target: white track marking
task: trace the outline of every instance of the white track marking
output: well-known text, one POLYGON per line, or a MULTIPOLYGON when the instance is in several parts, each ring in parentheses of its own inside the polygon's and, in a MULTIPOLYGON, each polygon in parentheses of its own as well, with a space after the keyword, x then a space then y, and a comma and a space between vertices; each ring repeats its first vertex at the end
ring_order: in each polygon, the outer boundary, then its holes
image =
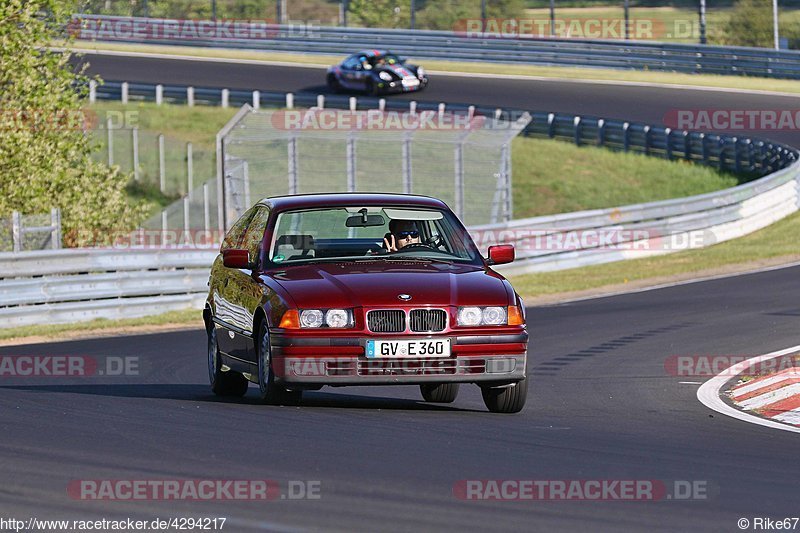
POLYGON ((779 420, 783 422, 793 424, 800 425, 800 408, 778 415, 772 418, 779 420))
POLYGON ((800 351, 800 345, 752 358, 732 366, 706 382, 697 390, 697 399, 709 408, 721 414, 747 422, 772 428, 791 432, 800 433, 800 427, 793 427, 773 420, 761 418, 738 410, 723 402, 720 396, 720 390, 735 374, 763 361, 800 351))
POLYGON ((794 371, 792 372, 776 375, 770 377, 750 384, 745 385, 735 390, 732 395, 735 397, 739 397, 747 394, 751 392, 785 380, 796 378, 800 377, 800 369, 794 369, 794 371))
POLYGON ((800 384, 795 384, 762 394, 750 399, 741 402, 737 402, 740 407, 744 409, 751 410, 760 408, 776 402, 784 400, 796 394, 800 394, 800 384))

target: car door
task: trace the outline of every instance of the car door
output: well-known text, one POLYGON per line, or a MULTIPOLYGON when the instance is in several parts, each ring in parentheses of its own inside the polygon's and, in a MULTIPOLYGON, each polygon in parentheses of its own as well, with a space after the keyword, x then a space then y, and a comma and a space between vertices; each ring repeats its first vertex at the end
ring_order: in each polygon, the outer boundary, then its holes
MULTIPOLYGON (((240 283, 239 279, 242 273, 240 269, 224 267, 220 258, 214 267, 213 282, 211 289, 213 297, 213 318, 217 333, 218 344, 221 352, 237 358, 243 358, 246 353, 247 347, 242 334, 250 329, 246 315, 239 302, 240 298, 237 287, 240 283)), ((234 224, 224 238, 221 251, 240 248, 249 224, 256 213, 257 208, 251 208, 234 224)))
POLYGON ((347 88, 352 89, 363 89, 363 81, 360 77, 363 72, 363 70, 357 56, 351 56, 342 63, 341 68, 341 72, 340 83, 347 88))
POLYGON ((261 248, 267 224, 270 214, 270 208, 260 205, 249 224, 240 247, 247 250, 250 260, 256 267, 254 271, 239 272, 242 274, 235 276, 236 289, 238 298, 237 302, 249 320, 250 339, 245 344, 246 352, 242 352, 242 357, 253 363, 257 363, 255 347, 255 336, 259 333, 252 330, 253 318, 257 308, 261 305, 264 298, 265 285, 261 282, 259 276, 261 256, 261 248))

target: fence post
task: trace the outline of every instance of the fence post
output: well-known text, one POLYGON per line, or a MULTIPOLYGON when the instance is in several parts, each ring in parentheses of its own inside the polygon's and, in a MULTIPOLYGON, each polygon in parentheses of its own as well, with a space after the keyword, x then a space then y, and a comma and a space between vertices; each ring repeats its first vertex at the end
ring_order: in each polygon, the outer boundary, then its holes
POLYGON ((225 88, 221 90, 221 107, 224 108, 228 108, 229 106, 229 89, 225 88))
POLYGON ((555 114, 553 113, 548 113, 547 121, 548 127, 548 137, 550 138, 554 138, 555 134, 555 114))
POLYGON ((17 211, 12 211, 12 232, 13 252, 20 252, 22 247, 22 242, 21 244, 22 237, 21 214, 17 211))
POLYGON ((113 138, 112 119, 108 118, 106 122, 107 133, 107 137, 108 165, 111 166, 114 164, 113 147, 113 138))
POLYGON ((352 133, 348 133, 346 144, 346 161, 347 183, 347 188, 348 192, 354 192, 356 189, 356 147, 355 138, 352 133))
POLYGON ((188 86, 186 90, 187 92, 187 105, 190 107, 194 106, 195 102, 195 94, 194 87, 192 86, 188 86))
POLYGON ((413 115, 414 114, 416 114, 417 106, 417 102, 412 100, 412 101, 409 102, 409 113, 413 115))
POLYGON ((628 152, 630 145, 630 137, 629 133, 630 125, 628 122, 625 122, 622 127, 623 131, 623 151, 628 152))
POLYGON ((317 96, 317 107, 320 109, 324 109, 325 101, 325 96, 321 94, 317 96))
POLYGON ((157 105, 162 105, 163 101, 163 85, 161 84, 157 84, 155 88, 155 100, 157 105))
POLYGON ((460 141, 455 144, 454 155, 454 167, 455 171, 454 182, 455 210, 455 214, 459 219, 463 219, 464 197, 464 168, 463 155, 464 143, 460 141))
POLYGON ((167 224, 167 214, 166 210, 162 210, 161 216, 162 238, 162 243, 166 240, 167 224))
POLYGON ((599 118, 597 128, 597 146, 604 147, 605 139, 605 120, 599 118))
POLYGON ((61 228, 61 214, 59 208, 52 208, 51 211, 51 224, 52 228, 51 233, 51 243, 53 249, 62 249, 61 228))
POLYGON ((644 153, 649 156, 650 150, 650 134, 651 128, 649 125, 645 125, 643 129, 644 135, 644 153))
POLYGON ((355 97, 350 97, 349 100, 349 110, 352 112, 356 111, 357 107, 357 98, 355 97))
POLYGON ((252 106, 254 110, 258 110, 260 107, 260 91, 256 90, 255 89, 252 93, 252 106))
POLYGON ((286 98, 286 108, 289 109, 293 109, 294 107, 294 97, 293 93, 289 92, 290 93, 286 93, 285 100, 286 98))
POLYGON ((245 200, 245 209, 249 209, 251 206, 250 183, 249 178, 249 166, 246 160, 242 162, 242 172, 243 184, 245 200))
POLYGON ((735 137, 733 138, 734 158, 734 167, 736 173, 741 172, 741 160, 739 148, 739 139, 735 137))
POLYGON ((134 127, 131 131, 132 139, 132 152, 133 150, 132 158, 134 177, 135 182, 140 180, 139 171, 139 149, 138 128, 134 127))
POLYGON ((719 152, 718 161, 718 166, 719 170, 724 170, 726 157, 725 151, 727 144, 721 136, 718 139, 719 152))
POLYGON ((187 195, 191 200, 193 193, 193 146, 191 142, 188 142, 186 147, 187 151, 187 195))
POLYGON ((386 101, 384 98, 380 98, 378 102, 378 109, 383 112, 385 109, 386 101))
POLYGON ((190 229, 190 215, 189 211, 190 207, 190 201, 188 196, 183 198, 183 226, 184 232, 188 232, 190 229))
POLYGON ((297 194, 298 188, 297 150, 297 137, 291 136, 287 144, 288 152, 288 175, 289 181, 288 186, 289 190, 289 194, 297 194))
POLYGON ((705 133, 701 133, 699 134, 701 145, 701 160, 704 165, 708 165, 709 159, 708 148, 707 146, 705 133))
POLYGON ((404 194, 411 194, 413 188, 412 177, 411 139, 411 132, 406 131, 403 138, 402 147, 402 165, 403 187, 404 194))
POLYGON ((203 198, 204 220, 204 230, 207 232, 211 230, 210 225, 210 209, 209 188, 208 183, 203 183, 203 198))
POLYGON ((159 170, 160 190, 163 194, 166 189, 166 182, 165 159, 165 140, 163 134, 159 134, 158 137, 159 165, 159 170))
POLYGON ((574 142, 576 146, 581 146, 581 116, 575 116, 573 120, 574 128, 574 142))
POLYGON ((89 83, 89 103, 92 104, 96 103, 97 86, 97 82, 94 80, 90 80, 89 83))
POLYGON ((502 115, 502 109, 500 108, 496 108, 495 111, 494 118, 499 121, 501 119, 502 115))
POLYGON ((438 113, 438 118, 441 122, 443 116, 445 112, 446 107, 445 103, 439 103, 438 106, 438 110, 437 115, 438 113))
POLYGON ((682 132, 684 140, 684 159, 688 161, 693 161, 691 146, 691 134, 685 130, 682 132))
POLYGON ((122 82, 121 85, 121 103, 124 104, 128 104, 129 96, 129 83, 127 82, 122 82))
POLYGON ((665 150, 665 155, 668 160, 673 160, 671 141, 671 135, 672 131, 671 128, 665 128, 664 132, 665 150))

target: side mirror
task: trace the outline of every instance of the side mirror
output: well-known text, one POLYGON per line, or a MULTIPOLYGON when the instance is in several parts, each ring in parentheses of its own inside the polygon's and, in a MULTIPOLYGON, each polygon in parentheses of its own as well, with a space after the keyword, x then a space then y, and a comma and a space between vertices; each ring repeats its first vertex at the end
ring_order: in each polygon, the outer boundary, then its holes
POLYGON ((509 244, 501 244, 503 245, 490 246, 488 250, 488 257, 490 265, 497 265, 510 263, 514 261, 515 257, 515 250, 513 245, 509 244))
POLYGON ((247 250, 241 249, 227 249, 222 251, 223 259, 223 265, 229 268, 246 269, 250 269, 252 265, 249 260, 249 254, 247 250))

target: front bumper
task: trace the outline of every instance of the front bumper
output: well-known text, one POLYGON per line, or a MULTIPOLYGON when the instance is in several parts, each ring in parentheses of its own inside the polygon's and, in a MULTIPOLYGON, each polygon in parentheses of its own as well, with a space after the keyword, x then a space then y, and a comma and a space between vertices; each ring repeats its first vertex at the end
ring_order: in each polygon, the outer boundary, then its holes
POLYGON ((511 334, 450 336, 452 348, 450 358, 365 358, 366 337, 295 337, 272 333, 270 337, 271 343, 273 367, 276 382, 289 386, 308 385, 346 385, 440 383, 464 383, 505 384, 525 379, 528 333, 511 334))
POLYGON ((378 92, 384 94, 412 92, 420 91, 425 88, 428 82, 428 78, 423 78, 420 82, 420 84, 412 87, 404 87, 401 80, 395 80, 391 82, 380 82, 378 86, 378 92))

